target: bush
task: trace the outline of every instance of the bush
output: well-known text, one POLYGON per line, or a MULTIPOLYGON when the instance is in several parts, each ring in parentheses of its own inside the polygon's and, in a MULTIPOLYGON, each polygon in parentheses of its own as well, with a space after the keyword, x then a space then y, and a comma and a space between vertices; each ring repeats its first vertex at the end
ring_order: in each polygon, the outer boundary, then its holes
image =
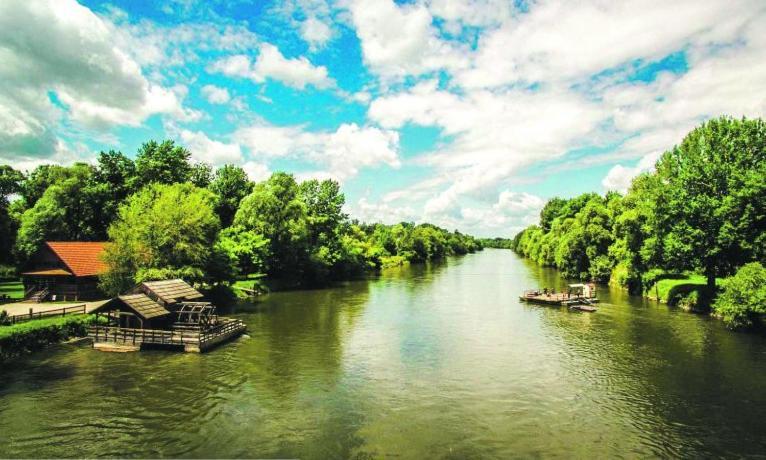
POLYGON ((50 344, 60 342, 73 337, 81 337, 87 335, 87 328, 97 320, 91 315, 74 315, 30 321, 9 326, 0 326, 0 362, 4 361, 27 352, 35 351, 43 348, 50 344))
POLYGON ((18 278, 16 268, 12 266, 0 265, 0 280, 14 279, 14 280, 18 278))
POLYGON ((760 322, 761 317, 766 311, 766 270, 759 262, 752 262, 741 267, 734 276, 724 280, 722 284, 723 291, 716 300, 713 305, 714 312, 723 319, 727 326, 733 328, 749 328, 760 322))

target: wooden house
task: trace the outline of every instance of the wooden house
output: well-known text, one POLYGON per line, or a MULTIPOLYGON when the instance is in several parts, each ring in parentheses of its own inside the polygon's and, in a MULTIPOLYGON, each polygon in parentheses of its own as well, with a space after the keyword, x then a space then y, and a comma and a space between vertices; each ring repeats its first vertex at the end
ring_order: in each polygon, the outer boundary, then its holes
POLYGON ((186 351, 201 352, 221 342, 242 334, 246 328, 243 322, 218 316, 214 305, 204 300, 204 295, 182 280, 153 281, 141 283, 125 294, 110 300, 91 312, 106 319, 105 324, 92 327, 89 335, 94 339, 94 347, 109 350, 137 350, 146 345, 156 345, 181 347, 186 351))
POLYGON ((21 275, 25 290, 25 299, 34 301, 55 300, 89 300, 103 296, 98 287, 98 275, 104 272, 107 267, 101 256, 109 243, 103 242, 47 242, 31 258, 21 275))

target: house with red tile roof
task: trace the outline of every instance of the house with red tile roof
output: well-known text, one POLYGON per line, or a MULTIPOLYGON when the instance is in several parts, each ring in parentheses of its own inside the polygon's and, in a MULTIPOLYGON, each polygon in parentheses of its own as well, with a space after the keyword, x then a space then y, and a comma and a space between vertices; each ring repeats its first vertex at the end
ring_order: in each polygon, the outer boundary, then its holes
POLYGON ((46 242, 43 246, 31 259, 22 275, 25 291, 25 298, 36 301, 49 300, 87 300, 97 298, 102 296, 98 289, 98 275, 106 271, 107 267, 103 259, 103 253, 109 242, 46 242))

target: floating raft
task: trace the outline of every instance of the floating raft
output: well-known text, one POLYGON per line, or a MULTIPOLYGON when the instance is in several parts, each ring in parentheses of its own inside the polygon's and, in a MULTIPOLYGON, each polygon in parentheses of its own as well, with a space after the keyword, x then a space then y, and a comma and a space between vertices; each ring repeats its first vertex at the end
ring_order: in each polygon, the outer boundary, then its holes
POLYGON ((565 306, 571 309, 587 312, 595 312, 596 308, 590 305, 599 301, 594 297, 586 297, 571 295, 564 293, 544 294, 532 291, 520 296, 521 301, 553 306, 565 306))

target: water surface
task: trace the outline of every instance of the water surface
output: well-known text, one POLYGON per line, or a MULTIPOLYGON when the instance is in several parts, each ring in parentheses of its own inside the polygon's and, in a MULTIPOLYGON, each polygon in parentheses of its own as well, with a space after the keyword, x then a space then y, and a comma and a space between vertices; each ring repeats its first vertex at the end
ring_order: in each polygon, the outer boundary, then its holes
POLYGON ((201 355, 157 351, 123 354, 97 352, 84 346, 59 346, 0 368, 0 457, 115 457, 488 458, 527 457, 659 457, 764 456, 766 442, 766 338, 728 332, 718 322, 601 287, 602 306, 593 314, 522 304, 517 297, 524 288, 542 286, 561 288, 565 283, 554 270, 542 269, 504 250, 489 250, 437 264, 390 270, 372 280, 352 282, 331 289, 270 294, 257 304, 238 306, 232 314, 248 323, 250 336, 201 355))

